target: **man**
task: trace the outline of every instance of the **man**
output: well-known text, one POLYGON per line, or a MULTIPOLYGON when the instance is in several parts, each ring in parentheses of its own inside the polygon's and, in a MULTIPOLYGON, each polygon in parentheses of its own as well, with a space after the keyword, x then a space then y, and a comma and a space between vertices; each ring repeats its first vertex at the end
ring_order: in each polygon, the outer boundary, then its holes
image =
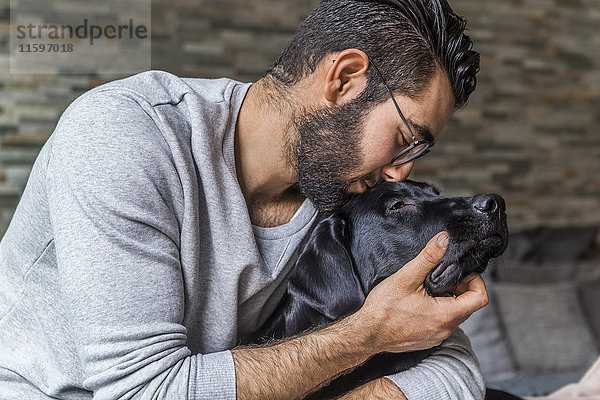
POLYGON ((464 23, 443 0, 362 1, 336 0, 323 2, 300 27, 293 40, 263 78, 253 85, 227 80, 182 79, 163 72, 144 73, 97 87, 77 99, 63 114, 55 130, 37 158, 23 196, 0 247, 0 397, 36 399, 199 398, 279 399, 298 398, 378 352, 422 349, 443 343, 440 351, 415 368, 365 384, 346 398, 474 399, 483 397, 483 382, 467 339, 457 326, 488 300, 481 277, 471 275, 457 287, 458 298, 432 298, 423 291, 422 280, 443 254, 449 240, 444 233, 438 234, 415 260, 375 288, 357 313, 320 330, 264 347, 241 347, 247 337, 265 321, 282 295, 300 242, 315 220, 317 209, 331 210, 343 203, 348 193, 359 193, 383 180, 401 181, 408 176, 416 158, 431 146, 454 110, 462 106, 474 88, 478 58, 464 32, 464 23))

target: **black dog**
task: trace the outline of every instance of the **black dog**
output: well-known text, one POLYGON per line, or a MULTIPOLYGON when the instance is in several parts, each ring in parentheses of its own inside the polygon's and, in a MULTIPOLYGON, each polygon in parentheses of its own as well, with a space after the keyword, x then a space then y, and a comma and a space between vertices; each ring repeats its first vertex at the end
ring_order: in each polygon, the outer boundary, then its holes
MULTIPOLYGON (((340 210, 331 215, 322 215, 301 250, 295 268, 288 283, 287 292, 273 314, 255 335, 255 341, 292 336, 309 328, 331 322, 358 310, 373 287, 415 257, 435 234, 443 230, 449 233, 450 243, 442 260, 428 275, 423 284, 430 296, 446 295, 470 272, 484 272, 490 258, 499 256, 506 248, 508 235, 504 201, 499 195, 491 194, 468 197, 442 198, 435 187, 422 183, 408 181, 398 183, 383 183, 353 198, 340 210)), ((349 373, 334 380, 327 386, 312 394, 310 398, 333 398, 371 380, 410 368, 435 351, 434 349, 405 353, 380 353, 349 373)))

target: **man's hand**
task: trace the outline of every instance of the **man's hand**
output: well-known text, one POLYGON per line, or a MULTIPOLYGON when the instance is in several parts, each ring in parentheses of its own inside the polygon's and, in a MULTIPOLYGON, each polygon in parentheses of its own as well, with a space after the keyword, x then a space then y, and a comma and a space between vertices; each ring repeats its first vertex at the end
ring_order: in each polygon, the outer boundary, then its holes
POLYGON ((459 284, 455 292, 458 297, 432 297, 428 295, 423 285, 426 276, 442 258, 448 245, 448 236, 446 232, 441 232, 431 239, 418 256, 395 273, 378 284, 369 294, 363 306, 356 314, 371 333, 376 352, 403 352, 430 348, 438 345, 475 311, 485 306, 488 302, 488 295, 482 278, 476 274, 469 275, 459 284))

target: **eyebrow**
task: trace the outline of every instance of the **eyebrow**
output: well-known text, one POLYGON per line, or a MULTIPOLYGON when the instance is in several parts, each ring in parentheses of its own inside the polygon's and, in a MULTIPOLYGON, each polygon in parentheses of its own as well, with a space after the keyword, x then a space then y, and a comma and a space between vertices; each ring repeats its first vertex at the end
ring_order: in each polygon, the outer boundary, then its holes
POLYGON ((427 126, 414 123, 412 120, 407 118, 407 122, 411 125, 411 129, 415 132, 415 137, 419 140, 423 140, 432 143, 435 141, 435 138, 431 131, 427 126))

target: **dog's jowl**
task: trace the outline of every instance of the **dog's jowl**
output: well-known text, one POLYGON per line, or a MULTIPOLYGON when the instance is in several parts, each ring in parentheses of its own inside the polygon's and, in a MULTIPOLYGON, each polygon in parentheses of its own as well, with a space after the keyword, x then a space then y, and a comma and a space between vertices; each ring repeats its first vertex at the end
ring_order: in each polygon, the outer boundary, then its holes
MULTIPOLYGON (((255 335, 255 341, 292 336, 307 329, 331 322, 358 310, 373 287, 417 256, 431 238, 441 231, 448 231, 450 242, 442 260, 428 275, 424 282, 425 289, 432 296, 448 295, 465 276, 472 272, 483 273, 490 259, 499 256, 506 248, 508 237, 504 199, 494 194, 447 198, 441 197, 436 187, 423 183, 407 181, 383 183, 351 199, 341 210, 329 215, 322 215, 301 250, 285 294, 276 310, 255 335)), ((434 352, 434 349, 405 353, 383 353, 375 356, 353 371, 336 379, 328 386, 313 394, 310 398, 332 398, 373 379, 407 369, 434 352)))

